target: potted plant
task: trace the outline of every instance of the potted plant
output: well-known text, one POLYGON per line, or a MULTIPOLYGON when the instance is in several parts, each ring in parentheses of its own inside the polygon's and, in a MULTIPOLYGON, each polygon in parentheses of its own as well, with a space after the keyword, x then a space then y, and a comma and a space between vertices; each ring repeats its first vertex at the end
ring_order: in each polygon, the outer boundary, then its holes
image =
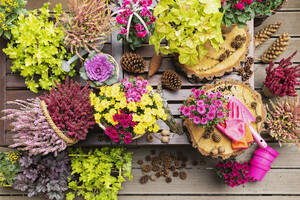
POLYGON ((137 47, 141 47, 143 43, 147 42, 149 36, 153 33, 154 27, 155 17, 153 16, 152 9, 151 4, 152 6, 152 0, 139 0, 135 1, 129 0, 121 1, 121 5, 117 11, 113 13, 113 16, 117 14, 116 19, 117 26, 121 28, 120 32, 118 34, 117 39, 122 40, 123 44, 128 45, 130 49, 134 51, 137 47))
POLYGON ((129 79, 125 78, 120 83, 109 86, 103 86, 100 88, 99 97, 94 93, 90 93, 91 104, 94 108, 95 112, 94 116, 96 123, 98 123, 101 128, 105 130, 105 134, 109 136, 114 142, 128 144, 132 142, 132 140, 139 138, 147 132, 158 132, 160 128, 157 123, 158 118, 159 119, 167 120, 167 116, 164 110, 162 98, 158 93, 154 92, 151 86, 149 85, 147 80, 143 80, 139 78, 129 79))
POLYGON ((281 9, 285 2, 286 4, 287 0, 259 0, 257 1, 262 3, 257 3, 255 11, 256 15, 255 13, 254 26, 256 27, 260 25, 270 16, 274 14, 279 10, 281 9))
POLYGON ((70 156, 72 171, 72 176, 69 178, 68 183, 69 192, 66 195, 66 200, 71 200, 75 199, 75 197, 87 200, 96 199, 102 200, 107 199, 118 199, 118 192, 122 187, 122 183, 126 181, 126 179, 132 180, 131 167, 132 169, 132 152, 127 152, 125 148, 114 148, 105 147, 98 149, 90 150, 86 152, 79 148, 74 149, 70 149, 70 156))
POLYGON ((8 105, 13 106, 15 109, 5 109, 3 119, 10 120, 10 124, 13 128, 10 130, 16 133, 13 137, 13 143, 10 147, 23 151, 28 151, 29 155, 45 155, 52 153, 56 156, 61 151, 65 150, 67 146, 72 145, 81 140, 85 140, 89 128, 92 128, 95 124, 93 116, 93 109, 90 104, 89 95, 90 91, 87 84, 82 90, 80 84, 69 80, 67 77, 65 84, 61 84, 57 85, 57 88, 53 88, 50 93, 33 99, 9 101, 8 105))
POLYGON ((292 64, 291 59, 296 55, 297 51, 295 51, 291 56, 286 59, 282 58, 277 67, 273 67, 275 66, 273 60, 266 69, 266 73, 267 73, 265 81, 264 80, 263 92, 266 97, 271 97, 278 96, 282 97, 286 95, 289 96, 297 96, 296 85, 299 85, 300 83, 298 80, 300 76, 299 72, 300 70, 300 65, 295 66, 291 66, 292 64))
POLYGON ((120 68, 118 64, 114 58, 111 55, 102 53, 96 53, 94 50, 85 61, 84 65, 80 69, 80 76, 90 84, 90 86, 95 87, 99 87, 103 85, 103 84, 107 85, 111 85, 119 81, 120 75, 120 68))
POLYGON ((13 184, 17 176, 20 171, 20 165, 19 160, 21 153, 16 151, 7 151, 5 152, 0 152, 0 187, 12 187, 13 184))
POLYGON ((299 113, 300 113, 299 97, 290 97, 287 99, 278 99, 277 97, 274 103, 270 100, 270 105, 266 105, 268 113, 266 120, 267 130, 270 136, 277 140, 280 146, 284 143, 293 143, 300 147, 300 117, 299 113))
POLYGON ((0 37, 4 37, 4 39, 10 40, 11 38, 11 30, 12 28, 15 24, 19 15, 21 14, 25 15, 27 11, 24 8, 26 4, 26 1, 22 0, 2 0, 0 3, 0 37))
POLYGON ((197 64, 198 62, 207 52, 205 44, 209 43, 213 48, 218 49, 219 45, 223 40, 221 30, 221 23, 223 15, 219 10, 221 6, 221 0, 213 0, 208 2, 203 0, 202 1, 196 0, 184 1, 174 0, 176 1, 161 0, 156 6, 154 10, 154 16, 156 17, 155 30, 149 41, 150 44, 154 45, 157 54, 160 52, 164 54, 177 54, 180 63, 191 66, 197 64), (165 38, 167 41, 167 45, 161 45, 161 43, 165 38))
MULTIPOLYGON (((62 27, 48 18, 50 18, 50 11, 48 8, 50 3, 45 3, 43 7, 38 10, 29 11, 28 15, 20 14, 19 18, 14 23, 16 24, 11 28, 12 37, 7 48, 3 49, 3 51, 12 61, 12 67, 11 65, 12 72, 20 72, 20 75, 25 78, 25 83, 31 91, 37 93, 39 88, 39 87, 46 90, 50 90, 55 83, 60 83, 67 75, 71 76, 75 75, 74 65, 71 65, 68 73, 61 68, 62 60, 70 58, 65 47, 64 40, 65 35, 62 27)), ((54 10, 54 17, 57 21, 62 12, 60 3, 58 4, 54 10)))

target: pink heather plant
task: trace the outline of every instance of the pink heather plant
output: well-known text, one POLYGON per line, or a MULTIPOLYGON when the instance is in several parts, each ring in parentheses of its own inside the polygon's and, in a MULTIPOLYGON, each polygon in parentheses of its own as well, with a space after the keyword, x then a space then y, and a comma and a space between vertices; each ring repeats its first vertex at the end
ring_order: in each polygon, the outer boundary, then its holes
POLYGON ((227 102, 226 98, 224 98, 221 92, 211 93, 213 92, 207 92, 203 90, 198 90, 194 88, 192 90, 192 94, 188 100, 184 102, 184 104, 180 107, 181 117, 184 119, 188 119, 192 120, 195 124, 203 127, 212 126, 223 122, 227 117, 228 109, 226 108, 227 102))
POLYGON ((138 125, 137 124, 137 122, 132 121, 132 113, 128 114, 124 113, 126 112, 122 110, 120 110, 120 114, 116 114, 113 116, 113 120, 117 122, 118 122, 118 124, 114 126, 112 126, 106 127, 105 134, 109 136, 114 142, 119 143, 123 143, 128 144, 132 142, 133 130, 134 126, 138 125))
POLYGON ((147 80, 143 80, 138 78, 130 79, 125 78, 121 81, 124 88, 125 94, 126 100, 127 98, 127 103, 132 102, 130 101, 136 102, 140 102, 142 95, 148 92, 147 87, 149 84, 147 80))
POLYGON ((56 157, 57 153, 66 149, 67 145, 64 140, 59 137, 50 126, 44 115, 42 110, 40 106, 40 101, 38 97, 34 99, 29 99, 25 101, 21 100, 10 101, 6 103, 10 106, 14 106, 16 108, 8 109, 3 110, 5 116, 1 119, 11 120, 10 126, 14 127, 10 130, 16 134, 13 137, 14 144, 9 147, 16 148, 21 151, 28 151, 30 156, 39 154, 46 155, 53 152, 56 157))
POLYGON ((216 166, 217 175, 221 178, 223 182, 231 187, 235 187, 239 185, 244 184, 248 182, 254 182, 253 178, 249 177, 248 173, 249 171, 249 166, 247 162, 241 163, 236 161, 230 160, 226 160, 224 161, 220 161, 216 166))
POLYGON ((147 39, 146 35, 150 35, 153 33, 154 27, 155 18, 152 13, 152 7, 151 9, 152 0, 124 0, 122 6, 112 15, 117 14, 116 18, 117 24, 121 29, 118 35, 118 40, 122 39, 124 44, 128 45, 133 50, 142 45, 147 39))

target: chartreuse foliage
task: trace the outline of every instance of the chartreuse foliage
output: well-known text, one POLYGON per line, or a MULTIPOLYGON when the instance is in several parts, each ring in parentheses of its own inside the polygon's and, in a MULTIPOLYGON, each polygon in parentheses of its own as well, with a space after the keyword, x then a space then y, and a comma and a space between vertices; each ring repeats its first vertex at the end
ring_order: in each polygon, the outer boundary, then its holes
POLYGON ((68 193, 66 197, 67 200, 73 200, 77 196, 81 196, 87 200, 117 200, 117 196, 118 192, 122 187, 122 182, 124 182, 125 178, 132 179, 131 169, 132 167, 132 152, 123 152, 126 150, 123 148, 113 148, 105 147, 100 150, 99 149, 91 150, 86 154, 82 149, 74 149, 70 150, 71 161, 73 178, 70 178, 68 186, 73 191, 68 193), (111 175, 116 172, 115 176, 111 175))
MULTIPOLYGON (((25 83, 30 90, 34 92, 38 92, 39 85, 43 89, 50 90, 56 80, 58 84, 62 78, 63 80, 66 75, 73 76, 76 70, 72 69, 67 73, 61 69, 62 60, 68 58, 67 52, 64 46, 64 38, 65 34, 61 26, 56 26, 54 22, 49 19, 50 15, 48 7, 50 3, 45 3, 43 7, 38 10, 30 11, 28 15, 25 16, 21 14, 16 22, 16 25, 11 29, 12 39, 7 48, 3 50, 13 61, 12 67, 11 68, 13 72, 20 71, 20 75, 25 78, 25 83), (40 14, 37 14, 39 10, 40 14)), ((62 12, 60 3, 58 4, 54 10, 55 12, 54 17, 57 19, 62 12)))
POLYGON ((157 17, 155 24, 155 29, 154 33, 150 39, 150 44, 154 45, 156 52, 160 52, 164 54, 168 54, 175 53, 179 54, 179 62, 190 66, 198 63, 199 58, 201 59, 207 52, 204 44, 209 41, 214 48, 218 49, 219 45, 223 40, 221 30, 221 25, 223 14, 218 10, 221 6, 221 0, 190 0, 186 1, 180 0, 161 0, 154 9, 154 16, 157 17), (166 46, 159 45, 164 38, 168 42, 166 46))
POLYGON ((16 179, 17 175, 20 171, 19 156, 20 156, 19 152, 0 152, 0 186, 12 186, 14 180, 16 179))

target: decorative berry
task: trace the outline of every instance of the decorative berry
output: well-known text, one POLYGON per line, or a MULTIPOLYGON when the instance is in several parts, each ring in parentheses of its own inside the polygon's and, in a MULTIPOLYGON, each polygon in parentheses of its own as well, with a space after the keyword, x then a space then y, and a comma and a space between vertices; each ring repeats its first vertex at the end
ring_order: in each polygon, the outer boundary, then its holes
POLYGON ((182 84, 182 82, 179 75, 174 71, 170 70, 166 71, 162 74, 162 76, 161 80, 163 85, 172 90, 176 90, 175 91, 180 89, 182 84))
POLYGON ((122 68, 126 71, 130 73, 144 73, 146 69, 146 62, 140 55, 133 53, 125 53, 121 59, 120 63, 122 68))

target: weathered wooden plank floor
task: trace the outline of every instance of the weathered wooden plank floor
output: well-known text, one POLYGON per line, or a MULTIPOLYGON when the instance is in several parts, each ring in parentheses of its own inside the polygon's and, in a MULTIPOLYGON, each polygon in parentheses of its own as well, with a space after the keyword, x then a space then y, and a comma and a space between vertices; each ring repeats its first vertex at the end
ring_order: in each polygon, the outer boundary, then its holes
MULTIPOLYGON (((279 200, 300 200, 300 151, 294 146, 289 147, 285 146, 280 148, 277 144, 271 143, 272 147, 279 151, 280 155, 273 165, 271 170, 262 182, 249 184, 239 187, 233 189, 219 183, 213 170, 217 161, 206 159, 204 163, 202 158, 197 151, 190 146, 162 146, 150 147, 149 142, 147 147, 128 147, 134 152, 134 156, 133 174, 135 175, 133 181, 125 183, 123 188, 120 192, 119 199, 124 200, 197 200, 279 200), (139 184, 139 179, 142 174, 140 167, 136 164, 137 160, 142 159, 148 154, 151 149, 174 152, 181 151, 190 158, 187 167, 188 178, 184 181, 177 179, 168 185, 162 178, 144 185, 139 184), (191 163, 192 160, 202 161, 203 165, 192 166, 191 163)), ((256 28, 256 31, 268 24, 277 21, 282 21, 282 26, 279 32, 270 40, 255 51, 255 89, 260 90, 265 76, 265 70, 266 64, 262 64, 259 59, 265 49, 278 37, 280 33, 287 32, 292 36, 289 48, 282 56, 288 56, 295 50, 299 49, 300 43, 300 27, 297 25, 300 20, 300 0, 289 0, 281 11, 267 19, 261 26, 256 28)), ((2 59, 0 62, 0 83, 1 87, 0 96, 0 109, 3 109, 3 101, 19 98, 26 98, 36 96, 25 90, 23 79, 16 75, 11 74, 10 67, 10 63, 2 59)), ((36 197, 32 198, 26 197, 24 193, 9 189, 0 189, 0 200, 42 200, 43 198, 36 197)), ((189 89, 181 90, 179 95, 168 91, 166 95, 177 101, 182 101, 188 95, 189 89)), ((169 58, 165 58, 160 73, 150 80, 154 82, 159 80, 161 72, 172 67, 170 64, 169 58)), ((28 9, 39 8, 45 0, 28 0, 28 9)), ((242 160, 248 160, 255 147, 253 147, 238 158, 242 160)), ((117 46, 110 42, 105 46, 106 52, 113 52, 117 46)), ((9 135, 5 139, 3 134, 0 134, 0 141, 6 141, 6 144, 12 143, 9 135)), ((151 51, 145 51, 144 48, 143 55, 148 61, 152 55, 151 51)), ((179 114, 176 108, 181 104, 174 102, 172 108, 175 115, 179 114)), ((50 0, 52 3, 62 2, 65 7, 67 0, 50 0)), ((295 56, 294 62, 300 63, 300 53, 295 56)), ((0 128, 2 123, 4 122, 0 120, 0 128)), ((95 141, 94 145, 99 144, 95 141)), ((97 137, 94 133, 93 137, 97 137)), ((281 59, 276 59, 277 62, 281 59)), ((300 89, 297 93, 300 94, 300 89)))

